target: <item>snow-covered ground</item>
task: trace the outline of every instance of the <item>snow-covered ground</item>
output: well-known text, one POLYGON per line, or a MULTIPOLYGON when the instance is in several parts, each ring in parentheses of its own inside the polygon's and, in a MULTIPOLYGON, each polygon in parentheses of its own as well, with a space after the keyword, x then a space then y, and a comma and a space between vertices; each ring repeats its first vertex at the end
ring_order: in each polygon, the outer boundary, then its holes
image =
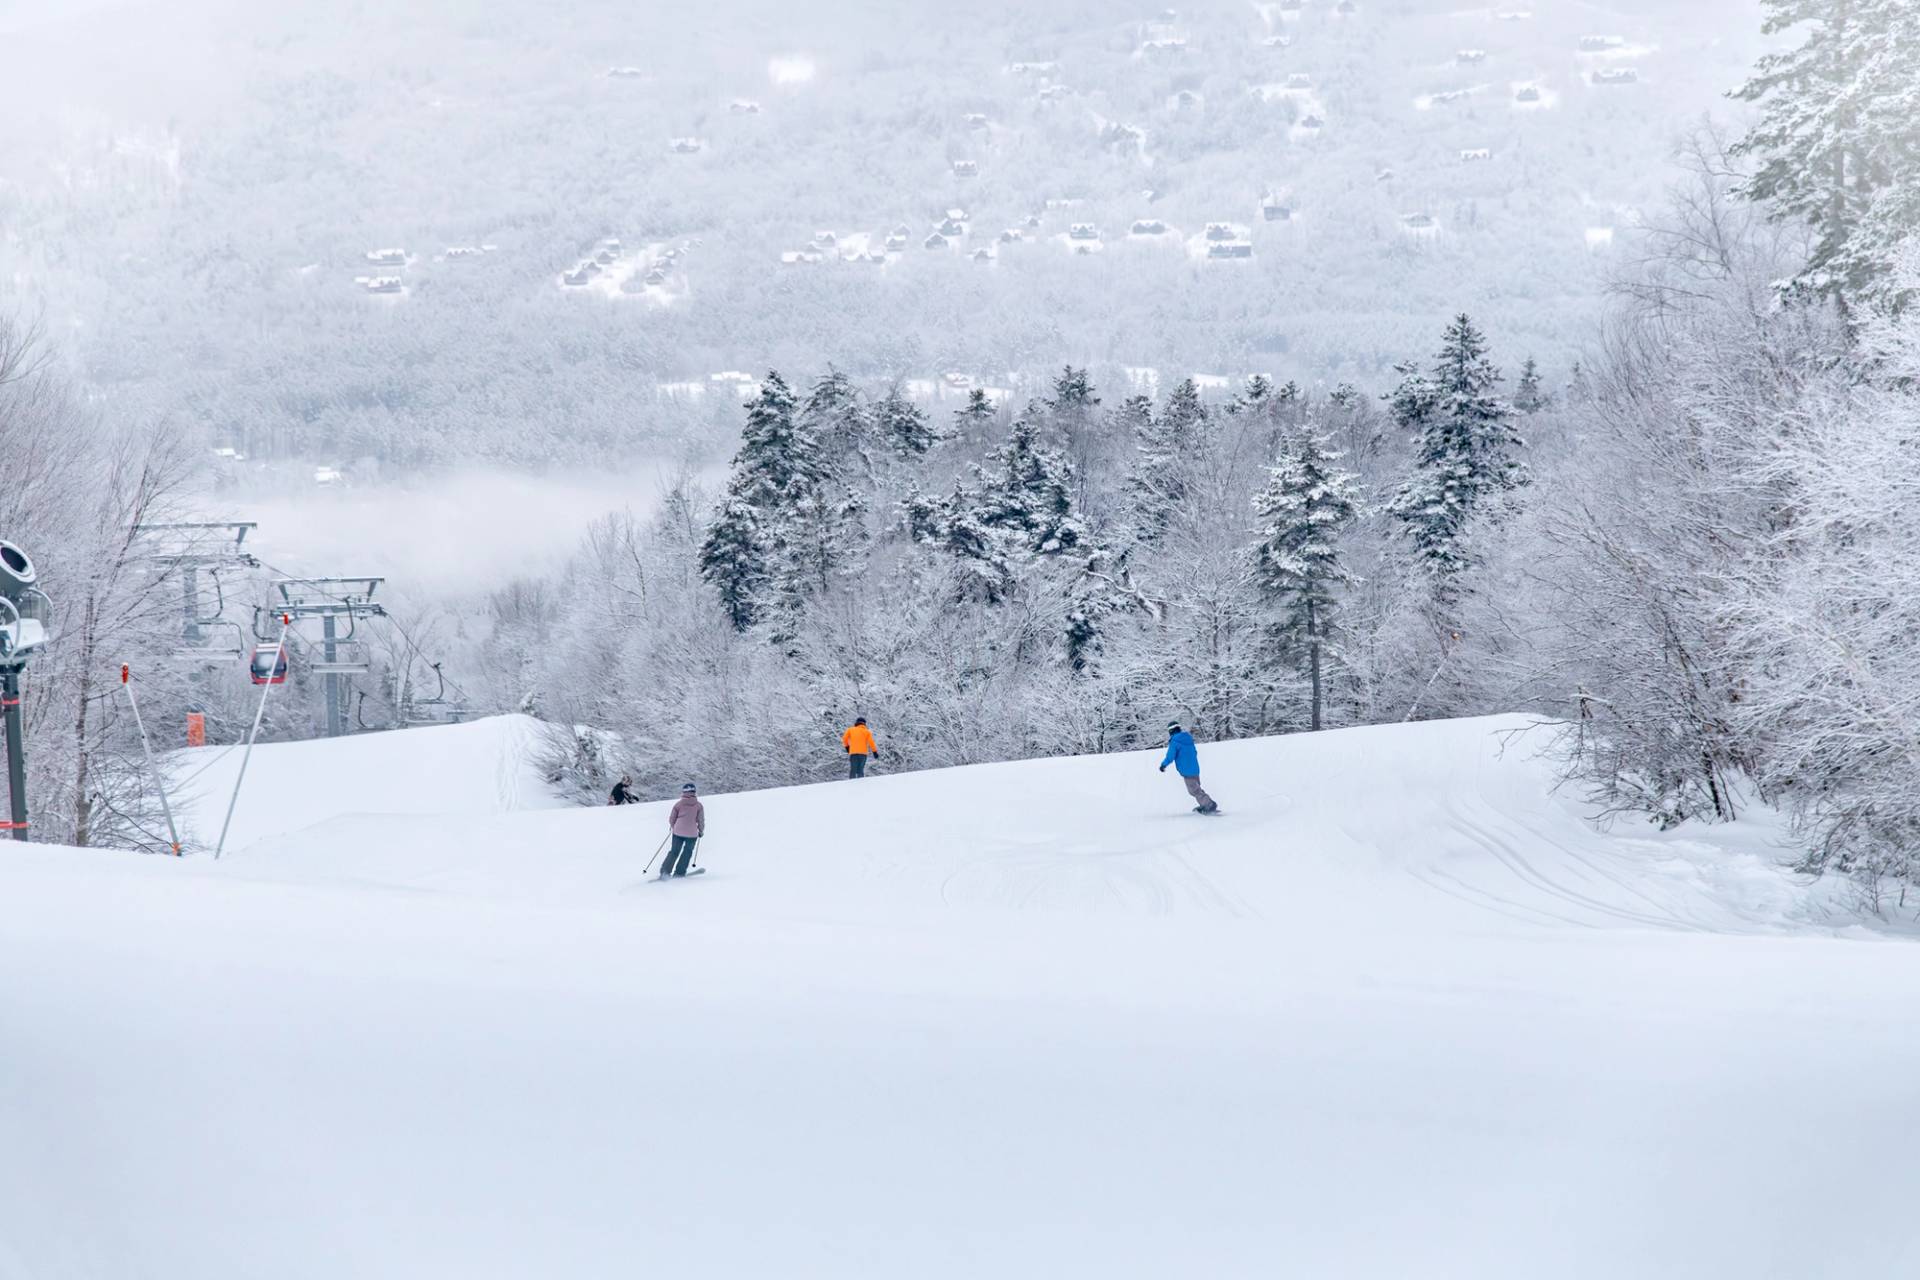
MULTIPOLYGON (((1027 1277, 1777 1277, 1914 1274, 1920 1173, 1904 1138, 1920 1115, 1920 946, 1854 923, 1835 895, 1782 874, 1765 824, 1660 834, 1638 824, 1596 829, 1517 719, 1433 723, 1201 747, 1206 781, 1226 812, 1202 819, 1151 753, 1002 765, 710 798, 704 878, 657 885, 640 872, 664 831, 664 805, 553 811, 525 761, 530 725, 503 720, 259 750, 223 862, 7 845, 0 866, 0 1277, 1027 1277)), ((218 787, 188 804, 194 826, 217 827, 218 787)))

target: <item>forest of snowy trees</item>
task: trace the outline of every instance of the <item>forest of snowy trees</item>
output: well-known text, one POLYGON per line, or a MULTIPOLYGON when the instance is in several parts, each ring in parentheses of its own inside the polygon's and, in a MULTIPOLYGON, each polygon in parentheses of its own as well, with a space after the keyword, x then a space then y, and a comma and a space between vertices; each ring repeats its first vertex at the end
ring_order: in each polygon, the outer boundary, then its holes
MULTIPOLYGON (((1913 146, 1912 67, 1920 64, 1920 7, 1907 0, 1769 0, 1770 28, 1800 37, 1739 90, 1755 122, 1737 141, 1703 129, 1681 149, 1672 204, 1651 221, 1579 366, 1550 384, 1524 351, 1491 350, 1481 314, 1455 316, 1383 386, 1306 387, 1254 378, 1224 398, 1184 379, 1157 398, 1102 384, 1070 364, 1031 402, 930 406, 818 364, 767 373, 743 415, 739 445, 723 483, 680 478, 654 513, 604 516, 558 578, 512 581, 447 632, 482 703, 533 712, 554 726, 552 773, 591 800, 623 771, 653 795, 694 777, 708 790, 793 783, 834 773, 837 732, 857 713, 872 720, 892 770, 1149 745, 1172 716, 1209 739, 1519 709, 1572 729, 1568 776, 1615 812, 1671 824, 1731 818, 1757 799, 1794 817, 1806 870, 1841 870, 1898 897, 1920 866, 1920 310, 1909 304, 1920 284, 1920 147, 1913 146)), ((0 494, 0 531, 39 548, 68 637, 34 666, 32 740, 41 838, 153 845, 133 741, 113 699, 119 662, 167 650, 178 616, 166 583, 134 570, 126 530, 172 510, 182 481, 175 441, 111 421, 66 384, 22 327, 0 341, 0 450, 23 465, 0 494)), ((154 698, 170 710, 213 697, 181 676, 154 675, 154 698)))

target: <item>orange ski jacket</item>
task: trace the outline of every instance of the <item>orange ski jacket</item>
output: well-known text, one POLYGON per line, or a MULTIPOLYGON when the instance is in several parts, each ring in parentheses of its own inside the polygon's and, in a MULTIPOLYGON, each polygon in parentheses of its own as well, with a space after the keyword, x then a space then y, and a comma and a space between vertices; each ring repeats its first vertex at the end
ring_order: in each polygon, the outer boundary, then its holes
POLYGON ((864 725, 855 725, 848 728, 843 735, 843 743, 848 754, 871 755, 876 753, 877 744, 869 727, 864 725))

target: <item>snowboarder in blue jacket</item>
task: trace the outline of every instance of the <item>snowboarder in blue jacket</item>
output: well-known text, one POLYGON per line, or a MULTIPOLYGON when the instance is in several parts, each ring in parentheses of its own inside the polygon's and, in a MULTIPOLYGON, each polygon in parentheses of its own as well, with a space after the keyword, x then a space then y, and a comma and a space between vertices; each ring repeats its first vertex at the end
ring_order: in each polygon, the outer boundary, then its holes
POLYGON ((1158 769, 1163 772, 1172 764, 1183 781, 1188 792, 1197 802, 1194 812, 1208 814, 1216 812, 1218 806, 1201 785, 1196 745, 1191 734, 1184 730, 1177 720, 1168 724, 1169 740, 1166 754, 1158 769))

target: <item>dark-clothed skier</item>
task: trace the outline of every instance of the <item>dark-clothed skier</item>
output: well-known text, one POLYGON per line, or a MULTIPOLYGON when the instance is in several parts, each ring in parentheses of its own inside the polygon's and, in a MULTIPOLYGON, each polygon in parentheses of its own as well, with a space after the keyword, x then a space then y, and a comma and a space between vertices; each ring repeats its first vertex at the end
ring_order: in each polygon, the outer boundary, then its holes
POLYGON ((863 778, 869 757, 877 759, 877 743, 864 717, 857 717, 855 723, 843 733, 843 743, 849 758, 849 779, 863 778))
POLYGON ((698 841, 704 834, 704 807, 697 796, 695 784, 688 782, 683 785, 680 797, 668 814, 671 845, 660 873, 661 878, 686 875, 698 841))
POLYGON ((623 775, 611 790, 608 805, 625 805, 639 802, 639 798, 632 790, 632 782, 630 776, 623 775))
POLYGON ((1187 791, 1197 802, 1194 812, 1208 814, 1216 812, 1218 807, 1201 785, 1196 745, 1192 736, 1175 720, 1168 725, 1169 741, 1166 754, 1159 767, 1162 773, 1172 764, 1185 784, 1187 791))

